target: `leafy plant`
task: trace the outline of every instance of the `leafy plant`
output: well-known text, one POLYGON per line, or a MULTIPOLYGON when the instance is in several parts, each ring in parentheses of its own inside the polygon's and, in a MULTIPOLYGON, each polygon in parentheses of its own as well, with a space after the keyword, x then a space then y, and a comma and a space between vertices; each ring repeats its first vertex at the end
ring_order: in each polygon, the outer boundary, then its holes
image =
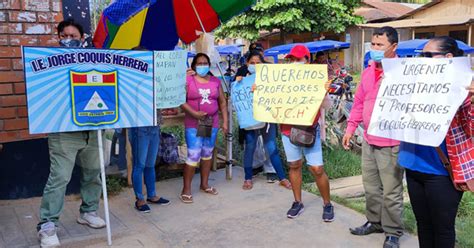
POLYGON ((114 195, 118 195, 123 189, 123 188, 127 187, 127 180, 118 176, 114 175, 110 175, 106 177, 107 193, 112 196, 114 195))
POLYGON ((243 38, 252 41, 257 40, 260 36, 260 31, 266 31, 271 32, 275 29, 279 29, 283 38, 283 33, 294 33, 309 32, 318 33, 328 31, 339 33, 344 32, 348 26, 364 22, 363 18, 354 15, 354 8, 360 4, 360 0, 263 0, 258 2, 251 9, 233 18, 216 30, 215 35, 220 38, 243 38))

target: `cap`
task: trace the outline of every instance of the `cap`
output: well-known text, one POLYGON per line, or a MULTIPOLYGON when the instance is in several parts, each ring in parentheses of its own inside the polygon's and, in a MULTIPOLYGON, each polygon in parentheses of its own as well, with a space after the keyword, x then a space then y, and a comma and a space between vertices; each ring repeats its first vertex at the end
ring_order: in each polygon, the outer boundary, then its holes
POLYGON ((299 59, 305 57, 310 58, 310 52, 308 48, 305 45, 299 44, 297 45, 296 45, 291 49, 289 54, 284 57, 287 58, 288 58, 292 56, 299 59))

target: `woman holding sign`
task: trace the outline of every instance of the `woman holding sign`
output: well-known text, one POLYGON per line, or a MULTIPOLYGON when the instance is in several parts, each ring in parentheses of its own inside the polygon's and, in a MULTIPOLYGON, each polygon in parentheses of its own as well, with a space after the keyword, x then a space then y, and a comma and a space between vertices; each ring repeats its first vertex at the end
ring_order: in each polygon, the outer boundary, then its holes
POLYGON ((210 75, 210 59, 205 53, 198 53, 194 58, 191 65, 192 70, 197 74, 187 77, 187 100, 181 107, 185 113, 185 136, 187 147, 187 158, 184 170, 183 181, 184 185, 181 193, 180 198, 184 203, 193 203, 193 199, 191 191, 191 183, 195 172, 195 168, 200 165, 201 182, 200 186, 200 190, 211 195, 218 195, 217 189, 209 186, 208 181, 212 163, 212 156, 216 140, 219 127, 219 110, 221 111, 223 119, 222 130, 226 134, 228 130, 227 105, 224 93, 219 79, 210 75))
MULTIPOLYGON (((277 174, 280 181, 280 185, 288 189, 291 189, 291 184, 286 177, 276 143, 276 138, 277 128, 276 124, 266 123, 261 123, 244 128, 244 138, 245 142, 244 153, 244 162, 245 180, 242 188, 245 190, 249 190, 253 188, 253 184, 252 179, 253 175, 252 170, 252 166, 254 155, 256 149, 259 136, 262 135, 264 145, 266 150, 269 155, 272 164, 277 174)), ((257 52, 252 52, 247 59, 247 64, 248 72, 246 76, 249 76, 255 73, 255 65, 265 62, 261 54, 257 52)), ((242 76, 238 76, 236 79, 238 83, 242 81, 242 76)))
MULTIPOLYGON (((465 175, 471 175, 468 170, 474 166, 474 149, 472 141, 473 127, 473 109, 471 103, 472 90, 468 97, 458 110, 449 128, 445 141, 437 148, 404 142, 400 143, 399 164, 406 168, 406 174, 409 196, 417 222, 419 244, 421 248, 436 247, 450 248, 455 246, 455 220, 458 208, 463 192, 456 189, 450 176, 451 171, 446 165, 458 165, 465 170, 465 175)), ((430 58, 450 58, 463 55, 463 51, 459 49, 455 40, 449 37, 437 37, 430 40, 425 46, 421 55, 430 58)))
MULTIPOLYGON (((303 127, 299 126, 281 124, 282 141, 287 159, 290 168, 289 175, 295 200, 287 213, 287 218, 295 218, 301 214, 304 210, 301 194, 302 178, 303 154, 307 162, 308 167, 312 174, 323 199, 323 210, 322 219, 326 222, 332 222, 334 219, 334 209, 330 199, 330 193, 329 180, 323 166, 323 158, 321 140, 321 128, 318 122, 321 116, 319 110, 312 126, 303 127), (312 140, 311 144, 307 144, 309 140, 312 140)), ((310 54, 309 49, 303 45, 295 45, 287 56, 292 64, 309 64, 310 54)))

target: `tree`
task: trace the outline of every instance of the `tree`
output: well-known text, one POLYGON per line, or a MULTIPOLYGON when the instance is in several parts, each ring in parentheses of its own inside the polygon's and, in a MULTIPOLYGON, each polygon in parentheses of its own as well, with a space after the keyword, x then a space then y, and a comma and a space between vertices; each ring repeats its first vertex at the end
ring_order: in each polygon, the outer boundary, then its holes
POLYGON ((292 33, 311 32, 318 33, 328 31, 332 31, 336 33, 344 32, 348 26, 364 22, 363 18, 354 15, 354 8, 360 4, 360 0, 261 0, 249 10, 233 18, 216 30, 215 35, 220 38, 243 38, 252 41, 256 40, 260 37, 259 31, 271 31, 278 28, 282 33, 292 33))

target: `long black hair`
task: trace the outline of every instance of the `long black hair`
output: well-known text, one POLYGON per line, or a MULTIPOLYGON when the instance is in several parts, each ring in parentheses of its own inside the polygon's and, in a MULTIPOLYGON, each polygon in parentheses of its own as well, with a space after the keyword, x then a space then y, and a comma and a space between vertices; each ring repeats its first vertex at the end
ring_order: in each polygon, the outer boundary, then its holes
POLYGON ((455 57, 463 56, 464 52, 463 50, 459 49, 458 45, 455 39, 452 38, 447 36, 439 36, 431 39, 429 40, 437 43, 439 51, 443 53, 451 53, 455 57))
POLYGON ((197 53, 193 59, 191 64, 191 68, 195 71, 196 70, 196 66, 198 58, 203 57, 205 57, 208 62, 209 66, 211 66, 211 62, 209 56, 207 54, 203 53, 197 53))

